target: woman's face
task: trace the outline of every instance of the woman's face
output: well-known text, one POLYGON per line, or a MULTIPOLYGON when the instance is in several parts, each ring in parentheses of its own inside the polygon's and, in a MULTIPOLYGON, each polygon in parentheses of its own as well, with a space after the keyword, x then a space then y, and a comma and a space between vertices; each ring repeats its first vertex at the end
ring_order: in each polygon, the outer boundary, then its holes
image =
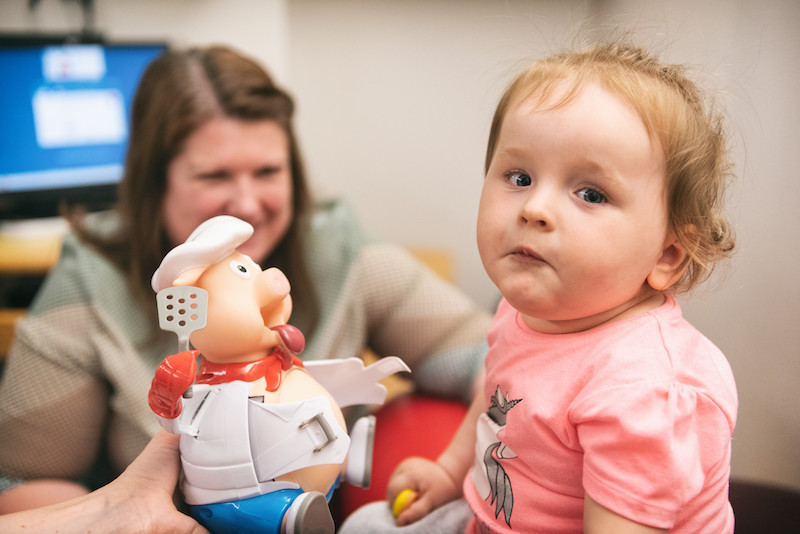
POLYGON ((269 256, 287 232, 293 217, 292 199, 293 193, 288 137, 282 128, 273 121, 246 122, 221 116, 206 123, 189 136, 182 151, 169 163, 167 171, 167 188, 163 203, 163 212, 167 234, 173 246, 183 243, 197 226, 215 215, 230 215, 249 222, 255 229, 253 236, 237 249, 259 263, 269 256))

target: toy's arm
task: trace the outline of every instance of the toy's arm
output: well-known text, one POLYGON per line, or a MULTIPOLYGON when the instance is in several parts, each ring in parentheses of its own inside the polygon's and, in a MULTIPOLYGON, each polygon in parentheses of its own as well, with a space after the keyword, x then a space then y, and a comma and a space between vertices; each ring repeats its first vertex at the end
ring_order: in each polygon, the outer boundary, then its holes
POLYGON ((172 420, 176 419, 182 411, 182 393, 194 382, 197 366, 196 359, 199 353, 197 350, 181 352, 168 357, 159 365, 152 381, 148 396, 148 401, 153 412, 161 418, 172 420))
POLYGON ((382 404, 386 398, 387 388, 378 382, 383 378, 401 371, 410 372, 409 368, 400 358, 393 356, 385 357, 366 367, 360 358, 335 359, 304 362, 305 367, 313 377, 329 391, 340 407, 361 404, 382 404))

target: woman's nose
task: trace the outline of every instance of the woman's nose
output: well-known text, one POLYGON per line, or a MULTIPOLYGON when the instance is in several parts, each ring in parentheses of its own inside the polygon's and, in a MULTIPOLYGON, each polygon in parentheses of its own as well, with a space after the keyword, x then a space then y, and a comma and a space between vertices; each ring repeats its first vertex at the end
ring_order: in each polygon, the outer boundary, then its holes
POLYGON ((261 204, 258 193, 258 189, 252 177, 238 177, 235 181, 230 193, 227 209, 229 214, 243 219, 248 220, 257 215, 261 208, 261 204))

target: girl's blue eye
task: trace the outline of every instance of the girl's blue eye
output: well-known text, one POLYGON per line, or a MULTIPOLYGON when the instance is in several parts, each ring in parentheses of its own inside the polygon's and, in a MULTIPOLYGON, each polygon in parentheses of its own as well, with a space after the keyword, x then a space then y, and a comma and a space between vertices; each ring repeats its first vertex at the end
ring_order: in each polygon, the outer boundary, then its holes
POLYGON ((578 197, 588 203, 594 204, 598 204, 606 202, 607 198, 604 194, 596 190, 589 188, 584 188, 577 192, 578 197))
POLYGON ((530 186, 532 182, 531 177, 521 172, 513 172, 508 175, 508 179, 509 183, 513 186, 520 187, 525 187, 530 186))

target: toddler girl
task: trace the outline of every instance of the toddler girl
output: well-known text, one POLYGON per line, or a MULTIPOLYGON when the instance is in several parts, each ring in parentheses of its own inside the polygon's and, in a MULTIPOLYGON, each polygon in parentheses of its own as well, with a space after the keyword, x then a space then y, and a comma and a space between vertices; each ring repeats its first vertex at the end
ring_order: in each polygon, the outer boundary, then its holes
MULTIPOLYGON (((409 532, 455 532, 468 522, 467 532, 633 532, 733 533, 733 513, 728 500, 731 442, 737 407, 735 383, 727 360, 713 344, 684 320, 674 297, 706 279, 715 263, 731 252, 734 240, 720 209, 729 169, 721 120, 704 106, 702 94, 677 65, 663 65, 644 50, 615 43, 540 60, 516 78, 501 98, 491 127, 477 229, 478 247, 486 270, 503 295, 490 333, 483 394, 476 397, 457 435, 436 463, 414 457, 398 466, 386 494, 391 504, 405 488, 416 493, 395 521, 409 532)), ((343 532, 380 531, 373 523, 389 513, 384 503, 379 511, 366 509, 350 518, 343 532)))

